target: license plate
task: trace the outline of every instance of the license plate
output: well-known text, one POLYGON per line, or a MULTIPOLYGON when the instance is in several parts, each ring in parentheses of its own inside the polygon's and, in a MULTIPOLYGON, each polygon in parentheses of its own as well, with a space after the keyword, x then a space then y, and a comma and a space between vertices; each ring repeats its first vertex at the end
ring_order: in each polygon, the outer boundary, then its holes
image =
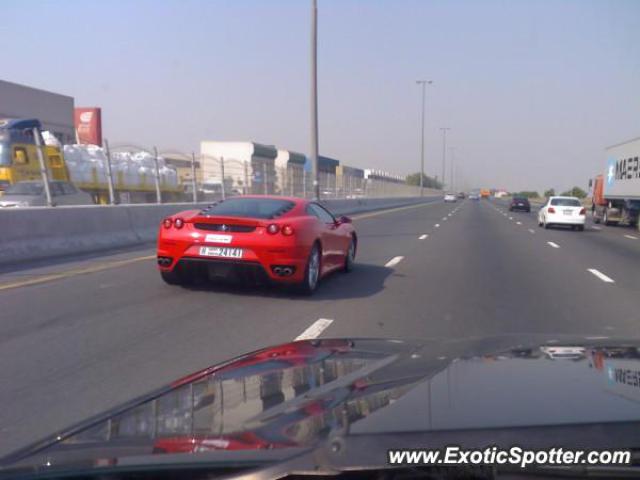
POLYGON ((571 216, 573 212, 572 210, 565 210, 563 211, 565 216, 571 216))
POLYGON ((243 249, 239 248, 218 247, 206 246, 200 248, 200 255, 205 256, 227 258, 236 258, 234 259, 242 258, 243 254, 243 249))

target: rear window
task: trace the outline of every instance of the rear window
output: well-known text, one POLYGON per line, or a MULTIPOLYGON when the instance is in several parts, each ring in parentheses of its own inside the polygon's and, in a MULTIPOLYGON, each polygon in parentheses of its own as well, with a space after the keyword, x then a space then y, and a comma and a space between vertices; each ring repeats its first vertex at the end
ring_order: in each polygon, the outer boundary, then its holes
POLYGON ((576 199, 555 198, 557 199, 551 199, 551 205, 555 206, 580 207, 581 205, 580 201, 576 199))
POLYGON ((39 183, 23 182, 25 183, 17 183, 10 186, 5 190, 5 195, 29 195, 34 196, 41 195, 43 191, 43 184, 39 183))
POLYGON ((513 200, 514 202, 527 203, 528 201, 528 199, 524 197, 514 197, 513 200))
POLYGON ((233 198, 215 204, 203 210, 203 214, 210 215, 229 216, 253 218, 268 219, 276 218, 280 216, 293 208, 295 205, 292 201, 278 199, 244 198, 233 198))

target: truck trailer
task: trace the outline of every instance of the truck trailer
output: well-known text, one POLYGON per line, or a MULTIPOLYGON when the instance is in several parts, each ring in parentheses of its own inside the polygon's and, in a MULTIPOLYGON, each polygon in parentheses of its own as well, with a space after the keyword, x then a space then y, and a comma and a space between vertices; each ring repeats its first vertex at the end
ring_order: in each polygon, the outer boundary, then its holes
POLYGON ((640 137, 609 147, 606 150, 606 169, 604 173, 597 176, 589 182, 591 192, 592 204, 591 208, 594 222, 598 223, 602 222, 606 225, 616 225, 621 224, 633 226, 637 226, 640 212, 640 137))

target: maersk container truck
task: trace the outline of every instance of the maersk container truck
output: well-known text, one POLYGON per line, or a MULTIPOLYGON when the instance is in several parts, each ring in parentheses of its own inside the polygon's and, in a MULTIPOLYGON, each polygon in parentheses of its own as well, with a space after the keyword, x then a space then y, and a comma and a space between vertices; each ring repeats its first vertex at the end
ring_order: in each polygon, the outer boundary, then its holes
POLYGON ((606 169, 604 173, 595 177, 590 183, 592 198, 592 211, 594 222, 609 225, 625 224, 634 226, 638 225, 638 220, 640 212, 640 137, 612 146, 606 149, 606 169))

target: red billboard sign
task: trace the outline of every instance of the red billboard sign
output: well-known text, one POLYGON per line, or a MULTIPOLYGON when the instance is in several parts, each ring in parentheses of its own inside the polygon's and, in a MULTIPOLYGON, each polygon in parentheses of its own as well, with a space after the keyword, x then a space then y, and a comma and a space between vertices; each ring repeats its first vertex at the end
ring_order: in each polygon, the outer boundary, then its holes
POLYGON ((102 145, 101 109, 98 107, 79 107, 74 109, 74 121, 78 139, 80 144, 85 144, 102 145))

